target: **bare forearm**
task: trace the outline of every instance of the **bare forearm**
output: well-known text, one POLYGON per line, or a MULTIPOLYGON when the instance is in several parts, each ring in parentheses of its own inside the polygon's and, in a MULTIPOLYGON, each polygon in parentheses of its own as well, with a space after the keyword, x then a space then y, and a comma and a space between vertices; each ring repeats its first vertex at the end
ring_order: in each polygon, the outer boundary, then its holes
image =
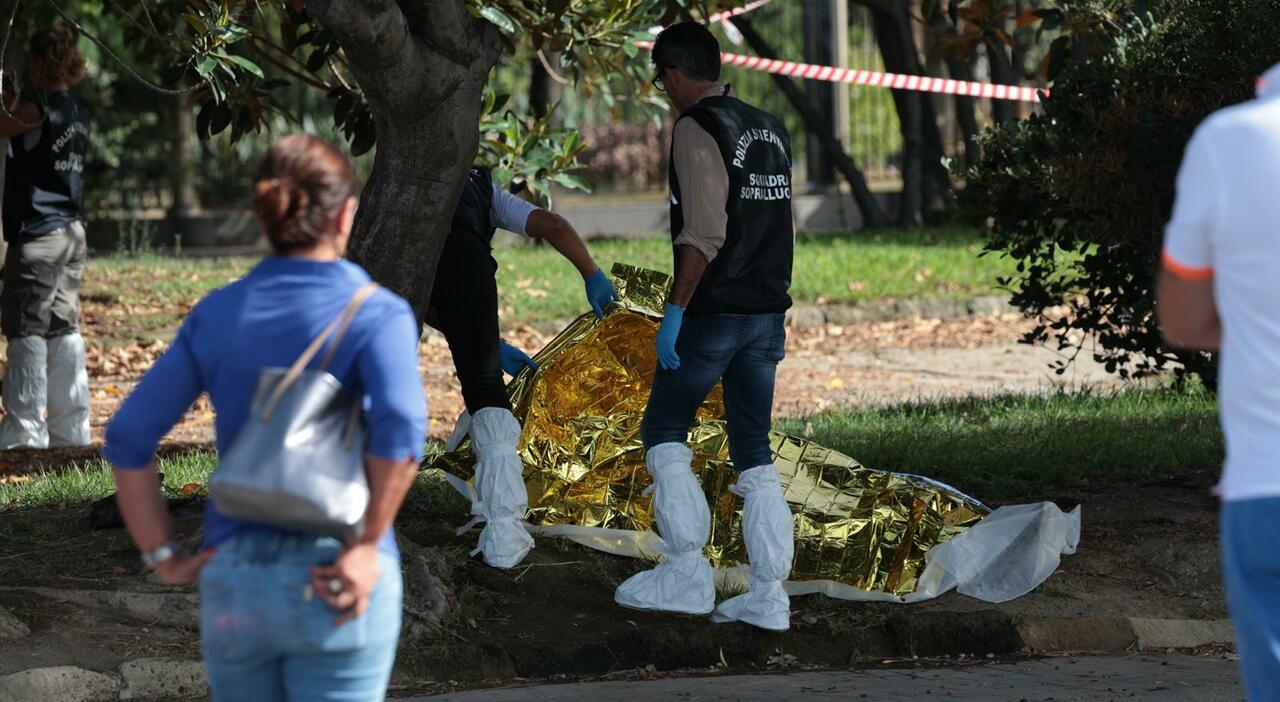
POLYGON ((153 550, 167 543, 172 537, 172 523, 156 472, 152 466, 138 470, 113 469, 113 474, 118 489, 117 500, 127 528, 139 550, 144 552, 153 550))
POLYGON ((1165 269, 1158 274, 1157 295, 1157 318, 1165 341, 1171 346, 1200 351, 1217 351, 1220 347, 1222 332, 1221 321, 1217 312, 1212 280, 1184 280, 1165 269))
POLYGON ((543 210, 539 210, 530 214, 525 231, 532 237, 543 240, 574 265, 583 278, 593 276, 599 269, 581 237, 567 220, 560 216, 543 210))
POLYGON ((365 519, 365 529, 360 541, 364 543, 377 543, 392 524, 403 501, 417 474, 418 463, 411 459, 396 461, 366 456, 366 470, 370 491, 370 500, 365 519))
POLYGON ((693 296, 701 279, 709 263, 702 253, 692 246, 676 246, 675 273, 669 302, 682 308, 687 307, 693 296))

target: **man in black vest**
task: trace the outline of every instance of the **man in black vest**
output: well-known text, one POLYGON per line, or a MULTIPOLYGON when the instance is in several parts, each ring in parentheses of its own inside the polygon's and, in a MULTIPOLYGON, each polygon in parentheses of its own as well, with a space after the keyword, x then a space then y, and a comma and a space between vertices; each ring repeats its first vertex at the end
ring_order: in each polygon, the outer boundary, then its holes
POLYGON ((18 96, 6 93, 3 99, 14 118, 0 115, 0 138, 10 139, 4 184, 3 235, 8 245, 4 266, 4 287, 0 299, 0 327, 8 343, 3 395, 6 413, 0 424, 0 449, 88 445, 90 441, 89 400, 84 343, 79 330, 79 290, 87 247, 81 213, 81 175, 88 144, 89 124, 77 100, 68 92, 85 74, 85 62, 70 31, 58 25, 34 34, 29 43, 29 80, 18 96))
POLYGON ((497 265, 491 254, 491 240, 498 227, 547 242, 573 264, 583 277, 587 301, 598 317, 609 303, 619 298, 607 276, 596 264, 578 234, 564 218, 526 202, 494 183, 488 168, 474 166, 461 194, 437 269, 427 323, 442 332, 449 345, 470 420, 470 433, 477 460, 474 480, 478 498, 471 509, 476 520, 486 522, 479 539, 479 549, 488 565, 507 569, 520 563, 534 542, 522 524, 527 508, 527 494, 522 475, 522 463, 516 451, 521 429, 511 410, 503 380, 503 370, 515 376, 524 366, 537 367, 525 353, 500 340, 498 312, 497 265))
POLYGON ((702 24, 686 22, 664 29, 653 47, 654 83, 681 113, 673 129, 670 176, 671 224, 675 262, 674 282, 656 339, 658 363, 641 433, 654 486, 654 517, 666 547, 666 557, 655 569, 637 574, 620 586, 614 598, 625 606, 699 614, 715 611, 715 621, 741 621, 772 630, 789 629, 789 600, 781 584, 790 573, 793 551, 793 522, 773 460, 769 435, 776 366, 785 353, 784 313, 788 308, 794 233, 790 198, 791 158, 788 132, 778 119, 733 97, 728 86, 719 84, 720 54, 716 38, 702 24), (698 408, 718 381, 723 383, 730 456, 740 476, 732 490, 745 498, 742 529, 750 561, 750 591, 715 606, 714 574, 702 551, 709 539, 710 515, 704 492, 691 471, 691 452, 684 442, 698 408))

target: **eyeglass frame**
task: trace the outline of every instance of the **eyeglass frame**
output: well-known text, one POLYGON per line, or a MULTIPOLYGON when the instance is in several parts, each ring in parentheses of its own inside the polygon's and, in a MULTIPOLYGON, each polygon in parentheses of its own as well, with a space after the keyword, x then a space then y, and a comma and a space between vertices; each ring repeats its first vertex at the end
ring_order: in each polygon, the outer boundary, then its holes
POLYGON ((655 73, 650 82, 653 87, 660 92, 665 93, 666 91, 665 83, 663 78, 665 71, 674 67, 669 65, 667 66, 655 66, 655 73))

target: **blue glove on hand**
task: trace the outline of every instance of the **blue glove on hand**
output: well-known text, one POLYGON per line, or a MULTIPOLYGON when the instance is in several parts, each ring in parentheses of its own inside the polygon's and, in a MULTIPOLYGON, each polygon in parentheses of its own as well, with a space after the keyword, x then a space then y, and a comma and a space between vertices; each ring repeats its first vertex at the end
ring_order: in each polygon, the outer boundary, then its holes
POLYGON ((603 271, 598 269, 596 273, 584 280, 587 299, 598 319, 603 317, 605 308, 611 301, 619 301, 620 298, 608 277, 603 271))
POLYGON ((538 367, 531 357, 521 350, 505 342, 500 342, 500 363, 504 371, 511 376, 516 376, 526 365, 536 372, 538 367))
POLYGON ((656 336, 656 348, 660 366, 664 369, 671 370, 679 369, 680 359, 676 352, 676 341, 682 324, 684 308, 666 302, 664 306, 664 316, 656 336))

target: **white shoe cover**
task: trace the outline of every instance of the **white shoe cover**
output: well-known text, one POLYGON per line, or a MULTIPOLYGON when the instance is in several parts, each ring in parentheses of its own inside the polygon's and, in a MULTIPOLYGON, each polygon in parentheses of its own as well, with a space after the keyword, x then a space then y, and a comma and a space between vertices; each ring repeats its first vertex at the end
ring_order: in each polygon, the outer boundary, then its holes
POLYGON ((482 553, 486 563, 497 568, 511 568, 522 561, 535 542, 524 525, 529 496, 522 475, 523 465, 516 451, 522 429, 510 411, 503 408, 485 408, 475 412, 471 426, 472 447, 477 459, 474 482, 479 498, 472 504, 473 523, 485 522, 476 552, 482 553))
POLYGON ((657 610, 693 614, 707 614, 713 610, 715 599, 715 574, 702 551, 709 540, 711 518, 705 495, 691 469, 692 453, 684 444, 666 443, 651 448, 647 454, 648 470, 653 480, 653 509, 659 533, 663 540, 665 557, 655 568, 636 574, 620 585, 615 593, 615 602, 634 609, 657 610))
POLYGON ((784 631, 790 627, 789 597, 783 588, 783 581, 789 576, 794 556, 794 526, 793 515, 785 500, 778 471, 774 465, 763 465, 742 472, 731 491, 744 497, 742 531, 749 558, 750 582, 748 592, 724 601, 717 607, 712 619, 717 622, 741 621, 767 630, 784 631))
POLYGON ((48 364, 48 442, 50 447, 85 446, 90 444, 90 404, 87 372, 85 366, 85 347, 83 339, 78 332, 50 338, 47 342, 48 364))
POLYGON ((49 443, 48 429, 45 420, 47 389, 47 344, 42 337, 29 336, 9 340, 7 351, 7 364, 3 385, 3 397, 6 414, 0 422, 0 450, 19 448, 47 448, 49 443))

